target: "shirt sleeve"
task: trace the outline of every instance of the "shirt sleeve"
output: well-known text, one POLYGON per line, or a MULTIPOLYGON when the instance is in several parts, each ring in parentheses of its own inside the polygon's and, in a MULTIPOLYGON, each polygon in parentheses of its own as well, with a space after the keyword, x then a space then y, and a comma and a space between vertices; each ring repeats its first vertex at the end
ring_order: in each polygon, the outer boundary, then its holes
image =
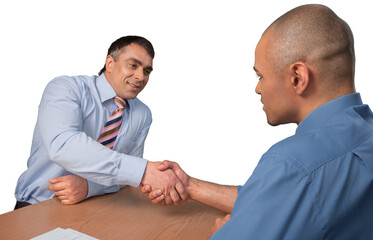
POLYGON ((50 82, 45 89, 39 108, 38 121, 41 137, 51 160, 68 171, 83 177, 93 182, 107 186, 118 185, 126 185, 139 186, 146 166, 147 161, 139 157, 132 156, 114 151, 102 145, 81 131, 83 122, 82 118, 83 114, 80 106, 82 95, 85 89, 73 80, 68 78, 57 78, 50 82))
POLYGON ((118 185, 106 186, 87 180, 88 184, 88 192, 86 198, 89 198, 93 196, 97 196, 109 193, 113 193, 119 191, 120 188, 124 186, 118 185))
POLYGON ((317 201, 314 201, 315 197, 310 179, 295 161, 281 157, 271 157, 262 158, 252 175, 241 189, 238 195, 230 220, 210 238, 214 240, 221 239, 261 239, 265 240, 280 239, 322 239, 322 231, 321 222, 317 205, 317 201), (315 231, 315 229, 320 229, 320 231, 315 231))

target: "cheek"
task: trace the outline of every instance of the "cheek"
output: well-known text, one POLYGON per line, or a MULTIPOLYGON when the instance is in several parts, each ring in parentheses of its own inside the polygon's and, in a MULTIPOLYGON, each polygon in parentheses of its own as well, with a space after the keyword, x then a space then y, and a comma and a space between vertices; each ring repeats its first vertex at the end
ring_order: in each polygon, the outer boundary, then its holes
POLYGON ((148 77, 147 79, 143 81, 143 88, 147 85, 148 81, 148 77))
POLYGON ((119 76, 124 79, 130 76, 131 76, 131 72, 128 68, 124 67, 120 67, 122 68, 118 68, 117 71, 118 76, 119 76))

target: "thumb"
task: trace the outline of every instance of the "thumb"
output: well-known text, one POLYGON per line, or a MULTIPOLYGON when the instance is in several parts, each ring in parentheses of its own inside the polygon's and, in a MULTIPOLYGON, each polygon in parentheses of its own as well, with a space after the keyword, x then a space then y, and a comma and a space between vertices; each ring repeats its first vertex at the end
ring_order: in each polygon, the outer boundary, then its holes
POLYGON ((165 160, 158 166, 158 170, 162 170, 161 171, 168 169, 173 169, 174 165, 173 162, 167 161, 169 160, 165 160))
POLYGON ((59 182, 63 180, 63 178, 62 180, 63 176, 59 177, 58 177, 51 179, 49 179, 49 182, 52 184, 59 182))

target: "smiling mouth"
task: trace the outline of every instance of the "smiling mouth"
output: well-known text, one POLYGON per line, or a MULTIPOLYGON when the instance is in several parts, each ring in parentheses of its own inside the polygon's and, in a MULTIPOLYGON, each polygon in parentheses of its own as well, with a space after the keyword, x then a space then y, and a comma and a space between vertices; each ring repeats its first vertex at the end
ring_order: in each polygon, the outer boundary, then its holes
POLYGON ((128 83, 132 88, 136 90, 140 88, 140 87, 131 83, 128 83))

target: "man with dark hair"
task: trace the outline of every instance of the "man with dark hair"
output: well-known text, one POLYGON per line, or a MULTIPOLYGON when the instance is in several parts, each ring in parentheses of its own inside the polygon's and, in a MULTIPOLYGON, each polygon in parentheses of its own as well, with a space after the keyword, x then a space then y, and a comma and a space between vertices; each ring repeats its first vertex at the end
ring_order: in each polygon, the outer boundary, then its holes
POLYGON ((56 195, 64 205, 77 203, 89 197, 117 191, 124 185, 138 186, 142 184, 147 184, 165 191, 167 204, 178 203, 185 198, 184 187, 173 171, 162 172, 157 169, 160 163, 148 161, 142 158, 144 147, 144 142, 149 130, 152 120, 150 109, 136 97, 145 88, 152 70, 152 63, 154 56, 154 50, 151 43, 143 37, 135 36, 127 36, 118 39, 110 46, 104 67, 101 71, 99 76, 63 76, 53 79, 47 86, 42 96, 27 169, 19 178, 15 193, 17 201, 15 209, 49 199, 56 195))
MULTIPOLYGON (((369 239, 373 239, 373 114, 369 107, 363 104, 359 93, 355 93, 354 80, 355 61, 353 36, 349 26, 330 9, 321 5, 304 5, 291 10, 276 20, 263 34, 256 48, 254 69, 260 79, 255 90, 261 97, 261 101, 269 124, 274 126, 289 123, 297 123, 298 127, 294 135, 274 145, 263 155, 251 176, 243 186, 224 186, 199 180, 188 176, 176 163, 165 161, 158 169, 173 169, 185 186, 190 198, 230 213, 225 218, 217 219, 214 227, 212 239, 369 239)), ((154 191, 149 194, 149 198, 155 203, 163 204, 164 196, 154 191)), ((151 191, 149 186, 143 186, 143 192, 151 191)))
MULTIPOLYGON (((115 61, 117 61, 117 59, 120 53, 122 48, 132 43, 136 44, 144 48, 152 59, 154 59, 155 53, 152 44, 146 39, 142 37, 136 36, 125 36, 118 39, 112 43, 108 50, 107 56, 112 56, 115 61)), ((103 68, 100 71, 98 75, 100 75, 106 71, 106 63, 103 68)))

